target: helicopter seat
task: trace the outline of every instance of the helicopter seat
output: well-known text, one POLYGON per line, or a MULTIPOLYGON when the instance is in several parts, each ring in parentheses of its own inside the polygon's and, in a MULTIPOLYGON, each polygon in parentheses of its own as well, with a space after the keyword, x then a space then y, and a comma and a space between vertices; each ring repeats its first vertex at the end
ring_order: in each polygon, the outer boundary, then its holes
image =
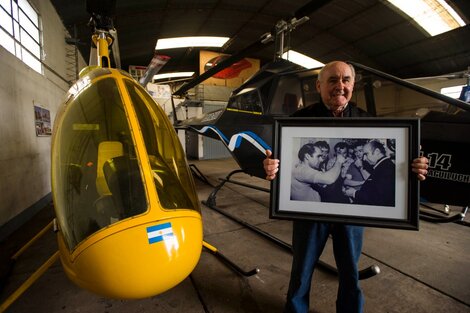
POLYGON ((103 170, 103 166, 106 161, 112 158, 123 155, 123 146, 121 142, 117 141, 104 141, 99 144, 98 149, 97 171, 96 184, 97 191, 100 196, 106 195, 110 195, 111 193, 105 179, 103 170))
POLYGON ((139 167, 136 160, 125 156, 119 156, 108 160, 107 160, 103 166, 103 170, 106 182, 110 190, 116 211, 119 212, 119 218, 125 218, 137 215, 145 212, 147 205, 146 196, 139 167))
POLYGON ((123 155, 123 146, 121 142, 117 141, 102 141, 98 147, 97 170, 96 185, 97 191, 100 196, 94 203, 96 211, 94 218, 100 228, 107 226, 119 220, 116 208, 113 201, 112 196, 104 175, 103 166, 107 160, 123 155))

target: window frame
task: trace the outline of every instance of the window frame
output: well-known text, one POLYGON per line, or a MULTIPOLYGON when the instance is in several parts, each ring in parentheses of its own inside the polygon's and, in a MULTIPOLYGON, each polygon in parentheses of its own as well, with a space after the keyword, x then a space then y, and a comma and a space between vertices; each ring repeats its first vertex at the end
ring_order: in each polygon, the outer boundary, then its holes
POLYGON ((19 59, 29 67, 40 74, 43 74, 43 66, 42 62, 43 52, 43 36, 41 17, 37 9, 27 0, 3 0, 0 4, 0 13, 10 19, 0 23, 0 37, 8 40, 8 44, 3 40, 0 41, 0 45, 19 59), (37 34, 32 34, 28 30, 34 27, 37 34), (9 4, 9 9, 3 6, 9 4), (36 16, 29 16, 35 12, 36 16), (11 27, 6 27, 9 23, 11 27), (25 7, 28 4, 29 8, 25 7))

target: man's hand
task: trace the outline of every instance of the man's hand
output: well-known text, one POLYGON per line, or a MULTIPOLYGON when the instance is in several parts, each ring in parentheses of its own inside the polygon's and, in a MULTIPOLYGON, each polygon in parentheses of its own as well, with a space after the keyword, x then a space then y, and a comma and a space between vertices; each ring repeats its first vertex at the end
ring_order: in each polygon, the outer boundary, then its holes
POLYGON ((355 197, 356 189, 350 187, 346 187, 343 191, 343 192, 346 196, 354 198, 355 197))
POLYGON ((267 176, 266 177, 267 180, 273 180, 276 176, 277 171, 278 173, 279 167, 279 160, 277 159, 271 159, 272 153, 270 150, 266 150, 266 159, 263 160, 263 166, 267 176))
POLYGON ((357 158, 354 163, 357 168, 359 168, 359 169, 363 167, 363 164, 362 159, 358 158, 357 158))
POLYGON ((337 154, 336 157, 336 162, 339 162, 337 163, 342 164, 346 162, 346 158, 341 154, 337 154))
POLYGON ((426 176, 428 172, 427 170, 428 168, 428 159, 425 157, 419 157, 415 159, 414 159, 411 165, 412 169, 413 172, 417 174, 417 176, 418 180, 422 181, 426 179, 426 176))

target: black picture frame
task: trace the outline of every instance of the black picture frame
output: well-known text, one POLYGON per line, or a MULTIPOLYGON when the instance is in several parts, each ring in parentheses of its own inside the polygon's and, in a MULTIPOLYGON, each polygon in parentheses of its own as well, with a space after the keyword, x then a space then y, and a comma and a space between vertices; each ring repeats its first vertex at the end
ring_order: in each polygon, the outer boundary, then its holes
MULTIPOLYGON (((281 160, 276 179, 272 181, 270 208, 270 218, 281 219, 301 219, 332 223, 343 223, 354 225, 415 230, 419 230, 419 182, 416 175, 411 170, 411 161, 419 156, 420 120, 415 118, 331 118, 291 117, 293 118, 276 118, 274 124, 273 157, 281 160), (330 160, 334 158, 333 149, 338 142, 347 142, 349 155, 345 159, 351 159, 341 165, 341 172, 338 176, 344 180, 331 184, 312 183, 312 178, 316 181, 324 180, 329 167, 335 167, 335 162, 323 160, 317 152, 318 161, 314 161, 314 154, 309 157, 305 157, 305 149, 311 149, 318 140, 317 146, 323 146, 319 141, 325 141, 330 147, 328 155, 330 160), (345 179, 370 175, 375 171, 375 175, 367 178, 367 182, 360 186, 352 187, 344 183, 345 179), (370 159, 377 161, 375 169, 371 164, 366 168, 368 161, 362 156, 363 162, 350 163, 360 158, 360 144, 369 151, 370 159), (345 170, 347 163, 353 164, 363 174, 357 175, 352 169, 345 170), (358 145, 356 157, 351 155, 352 145, 358 145), (385 149, 385 158, 380 157, 382 150, 379 144, 385 149), (299 152, 304 155, 302 162, 299 157, 299 152), (348 189, 348 197, 343 193, 348 189), (380 177, 379 173, 387 173, 380 177), (363 146, 372 141, 367 147, 363 146), (353 191, 348 188, 358 189, 353 191), (301 147, 305 148, 300 152, 301 147)), ((356 183, 348 180, 348 184, 356 183)))

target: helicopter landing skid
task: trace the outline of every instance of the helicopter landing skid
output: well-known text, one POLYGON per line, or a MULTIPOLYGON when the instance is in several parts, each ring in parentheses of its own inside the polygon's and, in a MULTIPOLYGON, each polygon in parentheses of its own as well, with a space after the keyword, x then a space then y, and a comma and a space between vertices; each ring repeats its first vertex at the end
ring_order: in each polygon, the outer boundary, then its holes
MULTIPOLYGON (((15 301, 35 282, 45 273, 47 269, 51 267, 59 258, 59 251, 57 251, 47 260, 32 274, 9 296, 0 304, 0 313, 5 312, 8 307, 15 301)), ((13 267, 20 255, 24 252, 34 243, 51 229, 54 227, 54 219, 28 242, 10 258, 9 267, 6 274, 7 276, 12 273, 13 267)), ((3 277, 1 286, 0 291, 2 290, 8 279, 8 277, 3 277)))
POLYGON ((203 247, 204 247, 210 252, 218 258, 234 271, 239 274, 246 277, 252 276, 260 272, 259 268, 255 268, 249 271, 245 271, 221 253, 218 250, 218 249, 205 241, 203 241, 203 247))
MULTIPOLYGON (((462 211, 458 213, 451 216, 445 216, 425 211, 421 210, 420 211, 419 215, 420 219, 431 222, 436 223, 447 223, 454 222, 469 226, 464 220, 465 217, 468 210, 468 206, 462 207, 462 211)), ((421 205, 431 209, 433 209, 432 207, 425 204, 421 203, 421 205)), ((451 212, 442 212, 440 213, 444 213, 447 215, 451 212)))
MULTIPOLYGON (((228 182, 266 192, 270 192, 270 190, 256 186, 231 180, 230 177, 235 174, 240 172, 245 173, 241 170, 235 170, 230 172, 225 179, 220 179, 221 183, 215 187, 206 200, 201 202, 206 206, 229 218, 253 231, 267 239, 275 243, 292 254, 292 246, 253 225, 241 220, 230 214, 222 210, 216 206, 216 193, 222 188, 224 184, 228 182)), ((380 273, 380 269, 378 265, 373 265, 359 271, 359 279, 362 280, 372 277, 380 273)), ((336 275, 338 274, 337 268, 319 260, 318 265, 329 273, 336 275)))
POLYGON ((208 185, 212 185, 205 176, 197 167, 197 166, 193 164, 189 164, 190 169, 194 177, 200 180, 204 183, 208 185))
MULTIPOLYGON (((226 212, 215 206, 209 206, 206 201, 202 201, 203 204, 225 216, 237 222, 269 240, 272 241, 292 254, 292 247, 285 242, 267 233, 262 230, 231 215, 226 212)), ((376 275, 380 273, 380 269, 378 265, 373 265, 369 267, 359 271, 359 279, 362 280, 367 279, 376 275)), ((337 275, 338 273, 336 268, 320 260, 319 259, 318 265, 323 269, 332 274, 337 275)))
POLYGON ((210 194, 204 204, 208 206, 216 206, 216 195, 219 190, 225 185, 226 182, 231 183, 245 187, 269 193, 270 189, 265 188, 254 185, 249 184, 233 180, 230 179, 232 175, 239 173, 246 173, 242 170, 235 170, 231 172, 224 179, 220 178, 218 179, 222 182, 221 183, 215 187, 213 191, 210 194))

